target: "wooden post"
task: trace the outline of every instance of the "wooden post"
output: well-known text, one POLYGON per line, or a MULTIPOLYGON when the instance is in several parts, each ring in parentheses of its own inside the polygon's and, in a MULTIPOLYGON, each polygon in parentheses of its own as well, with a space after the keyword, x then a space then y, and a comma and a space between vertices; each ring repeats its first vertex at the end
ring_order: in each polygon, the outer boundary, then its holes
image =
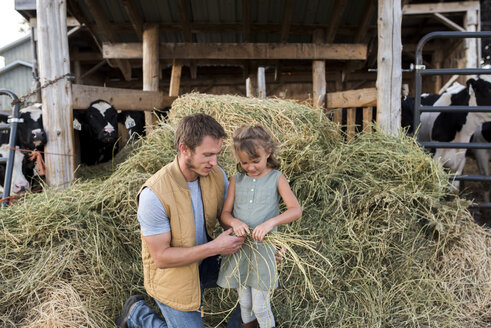
POLYGON ((356 124, 356 112, 357 108, 347 108, 347 123, 346 125, 347 133, 346 137, 347 141, 351 141, 354 137, 355 136, 356 124))
POLYGON ((258 67, 257 74, 257 86, 258 86, 257 90, 258 98, 263 99, 267 98, 266 97, 266 85, 265 72, 265 68, 263 67, 258 67))
POLYGON ((246 96, 249 97, 256 97, 257 95, 257 87, 258 75, 257 77, 258 67, 256 70, 256 66, 250 63, 246 63, 246 71, 247 75, 246 82, 246 96))
MULTIPOLYGON (((313 106, 316 108, 324 108, 326 99, 326 76, 325 61, 321 60, 314 60, 312 64, 313 84, 313 106)), ((313 43, 324 43, 324 34, 322 30, 315 30, 313 34, 313 43)))
POLYGON ((377 123, 383 130, 392 135, 397 135, 401 125, 401 86, 402 82, 401 59, 402 48, 401 37, 401 23, 402 19, 401 10, 401 0, 379 0, 378 5, 378 51, 377 68, 378 68, 376 85, 377 87, 377 123))
POLYGON ((177 60, 174 59, 173 61, 171 75, 169 90, 169 96, 179 96, 180 81, 182 68, 182 64, 177 60))
POLYGON ((251 79, 251 77, 247 77, 246 82, 246 97, 254 97, 253 92, 253 85, 251 79))
POLYGON ((68 187, 74 179, 73 132, 72 94, 69 80, 63 76, 70 72, 70 65, 66 19, 66 0, 38 0, 36 5, 37 11, 37 19, 39 54, 39 68, 41 86, 52 80, 60 79, 42 90, 42 111, 44 127, 47 135, 48 141, 45 147, 46 179, 48 185, 53 187, 64 188, 68 187))
MULTIPOLYGON (((432 64, 434 69, 440 69, 442 68, 443 56, 443 52, 441 48, 436 50, 433 54, 432 59, 432 64)), ((440 75, 435 75, 434 78, 434 93, 438 93, 442 86, 442 76, 440 75)))
MULTIPOLYGON (((481 50, 480 52, 480 39, 474 38, 465 38, 465 45, 466 67, 469 68, 475 68, 479 67, 481 50)), ((466 13, 464 20, 464 27, 466 31, 473 32, 479 31, 480 29, 479 19, 480 15, 479 10, 475 10, 469 9, 466 13)))
POLYGON ((363 132, 370 132, 371 130, 371 125, 373 117, 372 116, 372 107, 363 107, 363 132))
MULTIPOLYGON (((159 85, 160 68, 159 59, 159 35, 158 24, 149 24, 144 26, 143 37, 143 91, 158 91, 159 85)), ((152 127, 155 123, 155 117, 153 112, 149 112, 145 111, 145 124, 147 132, 151 131, 152 127)))

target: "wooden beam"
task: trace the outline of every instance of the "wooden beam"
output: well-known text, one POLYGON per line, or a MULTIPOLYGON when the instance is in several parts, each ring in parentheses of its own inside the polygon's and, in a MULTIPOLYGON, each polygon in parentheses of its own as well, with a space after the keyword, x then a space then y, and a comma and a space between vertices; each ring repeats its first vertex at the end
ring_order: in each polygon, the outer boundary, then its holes
POLYGON ((173 96, 177 97, 179 94, 180 82, 182 69, 182 65, 178 60, 174 60, 172 67, 170 82, 169 91, 169 96, 173 96))
POLYGON ((377 106, 377 88, 367 88, 365 89, 352 90, 340 92, 327 93, 327 99, 326 108, 331 109, 351 107, 360 107, 377 106))
MULTIPOLYGON (((77 27, 81 26, 80 22, 75 18, 73 17, 67 17, 66 20, 66 26, 69 27, 77 27)), ((37 18, 35 17, 29 19, 29 23, 30 27, 37 27, 37 18)))
MULTIPOLYGON (((160 59, 167 59, 266 59, 293 59, 316 60, 366 60, 366 54, 367 46, 363 44, 326 44, 292 43, 275 44, 263 43, 172 43, 160 43, 160 59)), ((115 44, 103 43, 103 54, 104 58, 136 59, 142 58, 142 47, 141 43, 117 43, 115 44)))
POLYGON ((134 0, 122 0, 122 3, 129 18, 135 32, 139 40, 142 40, 143 36, 143 21, 138 11, 138 9, 134 0))
POLYGON ((325 41, 328 43, 332 43, 334 40, 336 35, 345 9, 348 1, 346 0, 336 0, 331 14, 330 22, 326 35, 325 41))
POLYGON ((110 88, 73 84, 71 89, 73 96, 73 109, 87 109, 94 99, 101 99, 110 103, 118 110, 131 110, 152 111, 156 109, 162 109, 165 107, 170 106, 176 97, 167 96, 161 91, 146 91, 130 89, 110 88))
POLYGON ((286 0, 284 9, 283 14, 283 19, 281 33, 281 39, 280 37, 281 42, 288 42, 290 29, 292 18, 292 14, 294 2, 293 0, 286 0))
MULTIPOLYGON (((442 68, 443 58, 443 52, 441 49, 435 51, 432 56, 432 67, 435 69, 440 69, 442 68)), ((438 93, 442 86, 442 76, 440 75, 436 75, 432 78, 434 78, 434 93, 438 93)))
POLYGON ((397 135, 401 125, 401 87, 402 81, 401 58, 402 49, 401 38, 401 23, 402 19, 401 10, 401 0, 379 0, 378 5, 378 42, 377 79, 376 83, 377 89, 377 123, 383 131, 391 135, 397 135))
POLYGON ((438 13, 464 12, 471 10, 479 10, 480 6, 479 1, 457 1, 459 2, 454 2, 418 4, 408 4, 404 6, 403 11, 403 15, 425 15, 437 12, 438 13))
MULTIPOLYGON (((158 24, 146 24, 144 28, 143 35, 143 90, 146 91, 158 91, 159 89, 160 66, 158 58, 159 56, 159 35, 158 24)), ((145 112, 145 127, 147 132, 150 132, 151 128, 156 122, 155 117, 152 112, 145 112)))
POLYGON ((376 10, 377 1, 375 0, 368 0, 368 1, 365 7, 364 14, 357 33, 354 39, 354 43, 358 43, 363 42, 367 34, 369 25, 372 20, 376 10))
POLYGON ((356 127, 356 114, 357 108, 353 108, 351 107, 346 109, 347 111, 346 132, 346 140, 349 141, 353 140, 355 135, 356 127))
POLYGON ((243 42, 250 42, 250 29, 251 31, 250 24, 251 26, 250 19, 250 8, 251 6, 250 1, 252 0, 243 0, 242 4, 243 8, 242 15, 242 30, 243 42))
MULTIPOLYGON (((87 71, 83 74, 81 75, 80 80, 81 81, 95 72, 101 67, 105 64, 106 64, 107 60, 103 60, 101 61, 92 67, 87 71)), ((79 83, 76 79, 75 83, 79 83)))
MULTIPOLYGON (((475 38, 464 38, 465 46, 465 51, 466 67, 471 68, 475 68, 479 67, 480 63, 481 55, 481 39, 475 38)), ((473 32, 480 31, 480 7, 479 2, 476 7, 468 10, 467 11, 464 18, 464 28, 466 31, 473 32)), ((468 76, 469 79, 472 76, 468 76)))
POLYGON ((258 67, 257 74, 257 87, 258 85, 257 92, 258 98, 263 99, 267 98, 266 97, 266 87, 265 68, 263 67, 258 67))
MULTIPOLYGON (((325 107, 326 97, 326 69, 324 60, 315 60, 312 62, 313 100, 313 107, 322 109, 325 107)), ((322 30, 316 30, 313 35, 313 41, 317 44, 322 44, 324 39, 324 34, 322 30)))
POLYGON ((178 0, 177 2, 179 10, 180 21, 182 26, 183 36, 185 42, 192 42, 192 35, 190 27, 190 24, 187 11, 186 0, 178 0))
MULTIPOLYGON (((231 32, 244 33, 244 24, 240 23, 202 23, 190 22, 189 26, 192 33, 213 32, 231 32)), ((331 26, 331 24, 290 24, 290 34, 310 35, 314 30, 319 29, 328 30, 331 26)), ((282 23, 250 23, 249 26, 250 32, 275 33, 281 34, 282 27, 282 23)), ((358 30, 358 26, 352 25, 339 25, 337 32, 338 35, 349 36, 354 36, 358 30)), ((182 32, 184 27, 179 23, 159 23, 159 28, 161 31, 172 32, 182 32)), ((121 32, 130 32, 134 30, 131 23, 110 23, 112 29, 121 32)), ((368 32, 371 35, 376 35, 376 25, 369 25, 368 32)), ((83 25, 95 30, 96 25, 91 23, 83 25)))
POLYGON ((363 121, 363 132, 370 132, 371 130, 371 126, 373 118, 373 114, 372 107, 363 107, 363 115, 362 113, 363 121))
POLYGON ((451 20, 439 13, 433 13, 434 18, 436 19, 446 26, 453 30, 458 31, 465 32, 466 30, 462 27, 455 23, 451 20))
MULTIPOLYGON (((254 65, 254 63, 249 62, 245 64, 246 72, 247 72, 246 85, 246 96, 249 97, 256 97, 258 88, 257 87, 258 77, 257 75, 258 71, 258 67, 254 65)), ((230 77, 228 80, 230 83, 230 77)))
MULTIPOLYGON (((96 0, 84 0, 87 7, 92 16, 96 23, 97 28, 97 34, 101 36, 106 41, 112 42, 116 42, 118 38, 116 31, 112 27, 100 2, 96 0)), ((114 61, 114 65, 118 67, 121 71, 124 77, 127 81, 131 80, 131 66, 129 62, 121 59, 122 58, 118 58, 114 61)), ((110 61, 109 65, 113 65, 110 61)))
POLYGON ((37 19, 39 66, 39 75, 41 84, 45 85, 49 81, 60 80, 45 87, 42 92, 42 111, 44 128, 48 137, 48 142, 45 147, 46 181, 48 185, 58 188, 67 188, 74 179, 74 159, 73 155, 74 141, 72 123, 72 95, 69 80, 63 76, 70 73, 70 66, 66 20, 66 2, 62 0, 37 0, 37 19))

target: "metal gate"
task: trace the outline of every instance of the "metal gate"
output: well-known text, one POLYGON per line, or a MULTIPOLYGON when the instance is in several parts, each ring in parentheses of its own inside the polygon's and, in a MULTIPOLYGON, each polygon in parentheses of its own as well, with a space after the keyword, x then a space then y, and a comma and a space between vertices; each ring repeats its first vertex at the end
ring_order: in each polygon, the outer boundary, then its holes
POLYGON ((16 101, 19 98, 11 91, 3 89, 4 90, 0 90, 0 95, 6 95, 10 96, 15 103, 13 110, 12 115, 10 115, 7 124, 0 124, 0 130, 10 130, 9 145, 9 153, 8 158, 0 157, 0 163, 6 163, 6 169, 4 181, 4 191, 1 197, 4 201, 2 203, 2 207, 6 207, 8 205, 9 201, 14 161, 15 151, 15 143, 17 131, 17 127, 18 123, 23 122, 19 118, 19 111, 20 103, 16 101))
MULTIPOLYGON (((491 112, 491 106, 421 106, 422 80, 422 75, 472 75, 476 74, 487 75, 491 75, 491 69, 477 68, 465 68, 457 69, 453 68, 447 69, 426 69, 423 64, 422 51, 425 44, 430 40, 436 38, 445 38, 449 39, 464 38, 491 38, 491 32, 488 31, 484 32, 435 32, 425 35, 419 42, 416 49, 415 82, 415 98, 414 127, 420 126, 420 116, 422 112, 491 112)), ((420 145, 431 148, 455 148, 478 149, 491 149, 491 143, 465 143, 443 142, 420 142, 420 145)), ((455 180, 466 181, 491 181, 491 177, 479 175, 461 175, 455 176, 455 180)), ((482 203, 474 205, 474 207, 491 208, 491 203, 482 203)))

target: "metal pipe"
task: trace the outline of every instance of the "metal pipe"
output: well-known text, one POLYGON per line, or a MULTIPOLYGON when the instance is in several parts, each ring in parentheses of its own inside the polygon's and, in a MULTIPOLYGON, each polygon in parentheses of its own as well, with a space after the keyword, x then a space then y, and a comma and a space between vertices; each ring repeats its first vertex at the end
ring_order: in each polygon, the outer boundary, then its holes
MULTIPOLYGON (((11 179, 13 168, 15 153, 15 139, 17 132, 18 119, 19 115, 20 103, 15 101, 12 118, 14 119, 10 121, 11 127, 9 142, 10 148, 6 168, 4 183, 4 189, 3 198, 6 198, 1 207, 6 207, 9 201, 8 198, 10 195, 11 183, 11 179)), ((7 95, 11 97, 14 101, 19 99, 12 91, 3 89, 0 91, 0 95, 7 95)))
POLYGON ((420 112, 453 112, 457 113, 470 112, 491 112, 491 106, 477 106, 473 107, 465 106, 421 106, 420 108, 420 112))
POLYGON ((449 142, 420 142, 420 145, 429 148, 453 148, 457 149, 461 148, 474 149, 491 149, 491 143, 469 143, 449 142))

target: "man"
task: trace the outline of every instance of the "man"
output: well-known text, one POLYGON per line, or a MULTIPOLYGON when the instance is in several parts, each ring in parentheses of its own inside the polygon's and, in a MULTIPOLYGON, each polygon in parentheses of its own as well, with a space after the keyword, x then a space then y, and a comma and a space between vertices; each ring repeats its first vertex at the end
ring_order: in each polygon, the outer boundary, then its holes
MULTIPOLYGON (((195 114, 183 118, 177 126, 174 143, 178 153, 174 161, 161 169, 145 182, 138 195, 138 218, 141 227, 142 241, 142 254, 145 288, 148 294, 154 298, 164 317, 166 322, 144 302, 141 295, 132 296, 126 301, 123 314, 116 322, 119 327, 175 327, 200 328, 204 326, 200 311, 202 289, 216 278, 210 272, 217 274, 218 266, 216 255, 232 254, 238 251, 244 242, 244 238, 231 235, 232 229, 225 230, 215 240, 210 239, 223 205, 228 184, 224 171, 218 167, 217 157, 222 147, 222 139, 227 137, 223 127, 210 116, 203 114, 195 114)), ((240 327, 240 314, 237 310, 229 321, 228 327, 240 327)))

